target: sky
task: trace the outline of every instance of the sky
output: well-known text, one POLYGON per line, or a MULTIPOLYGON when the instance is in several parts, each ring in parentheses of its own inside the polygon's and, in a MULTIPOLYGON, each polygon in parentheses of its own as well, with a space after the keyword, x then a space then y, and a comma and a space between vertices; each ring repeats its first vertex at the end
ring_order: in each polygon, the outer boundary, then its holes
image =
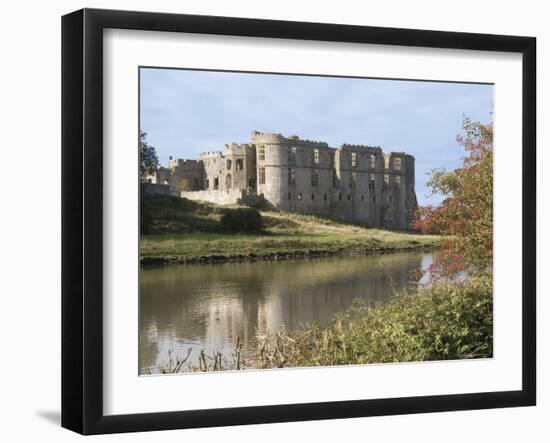
POLYGON ((155 148, 161 164, 166 165, 169 155, 175 158, 196 159, 200 152, 222 150, 226 143, 250 143, 252 130, 280 133, 285 136, 296 135, 303 139, 323 141, 336 148, 345 143, 380 146, 384 152, 397 151, 412 154, 416 159, 416 189, 419 205, 440 203, 443 196, 431 195, 425 185, 430 171, 435 168, 455 169, 461 165, 465 150, 456 143, 456 136, 462 133, 462 121, 465 116, 483 123, 492 123, 493 85, 418 81, 369 79, 200 71, 174 69, 140 68, 140 128, 147 133, 147 142, 155 148))

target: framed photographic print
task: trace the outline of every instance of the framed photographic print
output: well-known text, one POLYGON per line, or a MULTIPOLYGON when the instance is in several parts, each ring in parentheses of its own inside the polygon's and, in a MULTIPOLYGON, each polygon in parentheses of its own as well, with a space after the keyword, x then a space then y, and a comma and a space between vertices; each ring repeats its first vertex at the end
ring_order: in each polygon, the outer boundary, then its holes
POLYGON ((92 434, 535 405, 536 397, 535 294, 535 73, 535 38, 235 18, 84 9, 62 17, 62 159, 63 163, 62 426, 84 434, 92 434))

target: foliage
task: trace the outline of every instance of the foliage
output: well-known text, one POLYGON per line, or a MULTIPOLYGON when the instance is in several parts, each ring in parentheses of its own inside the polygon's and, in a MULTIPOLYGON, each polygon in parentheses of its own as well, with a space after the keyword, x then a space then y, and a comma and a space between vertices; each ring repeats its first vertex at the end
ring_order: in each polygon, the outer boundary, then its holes
POLYGON ((251 208, 239 208, 225 212, 221 219, 221 226, 223 230, 230 232, 245 232, 250 233, 257 232, 261 232, 263 228, 262 216, 258 210, 251 208))
POLYGON ((447 197, 439 207, 428 206, 419 208, 413 221, 413 227, 424 233, 447 235, 435 266, 442 274, 449 275, 465 270, 472 272, 488 270, 492 265, 493 254, 493 125, 485 125, 466 118, 462 124, 466 135, 457 137, 458 143, 463 146, 466 152, 462 168, 451 171, 440 169, 433 170, 427 184, 433 193, 441 194, 447 197))
POLYGON ((139 141, 140 171, 140 176, 142 183, 147 176, 155 173, 158 167, 159 163, 155 148, 152 146, 150 146, 146 140, 147 133, 140 130, 139 141))
POLYGON ((490 276, 484 275, 471 278, 461 283, 451 282, 434 283, 421 290, 419 294, 401 294, 387 304, 368 307, 359 305, 337 317, 330 327, 324 328, 311 324, 297 331, 289 333, 283 331, 273 336, 258 336, 253 366, 266 367, 328 366, 335 365, 418 361, 428 361, 492 357, 493 328, 492 313, 492 282, 490 276))

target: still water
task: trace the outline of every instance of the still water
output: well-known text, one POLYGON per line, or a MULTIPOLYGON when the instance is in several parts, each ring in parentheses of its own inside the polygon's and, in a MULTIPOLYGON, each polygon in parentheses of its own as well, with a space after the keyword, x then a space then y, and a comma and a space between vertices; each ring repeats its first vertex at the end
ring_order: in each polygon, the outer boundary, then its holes
POLYGON ((329 324, 335 313, 347 309, 355 299, 384 302, 391 298, 395 290, 417 287, 410 277, 410 271, 424 269, 432 263, 433 253, 405 253, 401 254, 325 258, 306 260, 270 262, 231 263, 208 265, 177 265, 141 269, 140 318, 140 372, 167 361, 169 349, 176 355, 185 356, 188 348, 193 348, 194 355, 203 348, 208 353, 219 351, 223 354, 232 353, 237 336, 245 344, 254 337, 256 331, 278 331, 283 327, 289 331, 313 320, 321 325, 329 324))

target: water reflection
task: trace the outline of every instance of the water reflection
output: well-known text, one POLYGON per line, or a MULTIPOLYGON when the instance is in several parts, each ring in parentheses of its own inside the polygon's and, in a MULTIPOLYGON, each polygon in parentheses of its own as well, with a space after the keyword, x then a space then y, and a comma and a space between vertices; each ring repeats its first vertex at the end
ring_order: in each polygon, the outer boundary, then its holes
POLYGON ((257 329, 275 331, 283 327, 290 330, 312 321, 324 325, 328 324, 336 312, 346 310, 356 298, 366 301, 384 301, 389 299, 395 291, 414 284, 410 279, 410 271, 424 269, 432 262, 432 254, 408 253, 360 257, 344 257, 276 262, 232 263, 209 265, 187 265, 142 269, 140 303, 140 368, 152 367, 166 360, 170 348, 178 355, 185 355, 187 348, 204 349, 209 352, 216 350, 225 353, 231 352, 237 335, 246 343, 254 336, 257 329))

